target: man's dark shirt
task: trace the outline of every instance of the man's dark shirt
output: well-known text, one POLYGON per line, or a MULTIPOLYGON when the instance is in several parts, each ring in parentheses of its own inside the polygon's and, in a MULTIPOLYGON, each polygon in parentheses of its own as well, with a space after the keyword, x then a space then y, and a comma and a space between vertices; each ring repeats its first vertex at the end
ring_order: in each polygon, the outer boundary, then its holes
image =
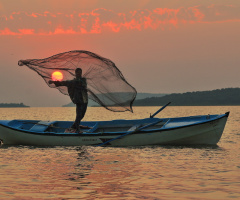
POLYGON ((84 78, 75 78, 75 79, 67 81, 54 81, 54 83, 57 87, 60 86, 66 86, 68 88, 68 92, 71 99, 74 104, 79 104, 88 103, 87 85, 86 79, 84 78))

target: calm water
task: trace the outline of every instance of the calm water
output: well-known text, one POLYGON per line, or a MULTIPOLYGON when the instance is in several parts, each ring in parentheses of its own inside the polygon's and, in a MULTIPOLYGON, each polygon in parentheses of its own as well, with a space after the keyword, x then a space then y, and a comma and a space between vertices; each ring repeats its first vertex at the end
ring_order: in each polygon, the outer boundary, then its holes
MULTIPOLYGON (((156 146, 152 147, 130 148, 88 147, 59 147, 47 148, 28 146, 0 146, 0 199, 35 199, 109 199, 148 199, 152 200, 165 199, 225 199, 240 199, 240 123, 240 107, 224 107, 168 107, 157 116, 162 117, 170 117, 220 113, 231 112, 222 138, 216 147, 205 146, 193 147, 156 146)), ((0 119, 30 119, 53 120, 74 120, 75 114, 74 108, 0 108, 0 119)), ((102 108, 89 108, 84 120, 101 120, 145 118, 156 111, 158 107, 139 107, 134 109, 135 113, 113 113, 102 108)))

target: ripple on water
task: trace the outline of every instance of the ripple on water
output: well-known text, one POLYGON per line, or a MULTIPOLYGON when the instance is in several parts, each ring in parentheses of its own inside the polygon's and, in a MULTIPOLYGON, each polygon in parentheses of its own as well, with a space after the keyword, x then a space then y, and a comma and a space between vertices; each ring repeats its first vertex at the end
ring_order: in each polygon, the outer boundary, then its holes
MULTIPOLYGON (((239 131, 240 107, 169 107, 160 113, 160 117, 167 117, 182 116, 220 113, 231 110, 231 117, 218 146, 195 146, 191 147, 183 146, 161 146, 130 148, 74 147, 56 147, 48 148, 25 146, 0 146, 0 199, 151 199, 185 199, 240 199, 239 146, 239 131)), ((25 108, 19 111, 16 109, 2 110, 2 119, 21 119, 63 120, 73 120, 75 113, 75 108, 25 108), (61 113, 65 113, 64 119, 61 113)), ((114 119, 116 115, 99 108, 89 108, 85 120, 105 120, 114 119)), ((135 114, 127 113, 121 113, 117 115, 119 119, 130 119, 147 117, 157 109, 157 107, 135 108, 135 114)))

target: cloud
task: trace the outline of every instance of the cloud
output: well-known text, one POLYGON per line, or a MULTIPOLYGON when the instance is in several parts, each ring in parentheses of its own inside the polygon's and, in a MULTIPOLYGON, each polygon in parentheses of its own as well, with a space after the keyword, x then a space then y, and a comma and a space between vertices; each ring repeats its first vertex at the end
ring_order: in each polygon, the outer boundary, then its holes
POLYGON ((159 29, 165 29, 174 27, 178 27, 184 24, 211 23, 240 22, 240 7, 229 5, 224 6, 222 5, 211 5, 209 6, 198 6, 186 8, 182 7, 174 9, 168 8, 156 8, 151 10, 147 9, 134 10, 127 13, 119 13, 112 10, 101 8, 99 8, 87 13, 80 13, 74 12, 69 14, 63 13, 51 13, 47 11, 40 13, 14 12, 8 15, 4 15, 0 16, 0 35, 43 35, 66 34, 98 34, 109 31, 112 32, 119 32, 125 30, 136 30, 141 31, 146 29, 150 29, 154 30, 159 29))

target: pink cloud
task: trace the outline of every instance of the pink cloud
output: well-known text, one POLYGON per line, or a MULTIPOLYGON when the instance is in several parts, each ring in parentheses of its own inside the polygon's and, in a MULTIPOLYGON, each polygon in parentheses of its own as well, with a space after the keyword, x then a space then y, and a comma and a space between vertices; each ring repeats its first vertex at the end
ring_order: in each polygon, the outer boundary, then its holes
POLYGON ((143 9, 139 10, 134 10, 127 13, 119 13, 102 8, 96 9, 88 13, 80 13, 74 12, 69 14, 61 13, 51 13, 47 11, 39 13, 14 12, 8 15, 4 15, 0 16, 1 23, 0 26, 0 35, 31 35, 35 34, 38 35, 69 34, 97 34, 108 31, 114 32, 118 32, 131 29, 139 31, 146 29, 150 29, 154 30, 181 26, 181 25, 201 23, 217 23, 240 22, 240 16, 239 7, 231 5, 223 6, 212 5, 208 6, 198 6, 186 8, 182 7, 176 9, 166 8, 156 8, 152 10, 143 9))
POLYGON ((19 35, 17 33, 13 32, 8 28, 4 28, 3 30, 0 30, 0 35, 19 35))
POLYGON ((22 35, 33 35, 35 31, 34 29, 19 29, 19 33, 22 35))
POLYGON ((18 32, 14 32, 9 29, 10 28, 5 28, 4 30, 0 30, 0 35, 18 35, 16 36, 25 35, 33 35, 35 30, 33 29, 18 29, 18 32))

